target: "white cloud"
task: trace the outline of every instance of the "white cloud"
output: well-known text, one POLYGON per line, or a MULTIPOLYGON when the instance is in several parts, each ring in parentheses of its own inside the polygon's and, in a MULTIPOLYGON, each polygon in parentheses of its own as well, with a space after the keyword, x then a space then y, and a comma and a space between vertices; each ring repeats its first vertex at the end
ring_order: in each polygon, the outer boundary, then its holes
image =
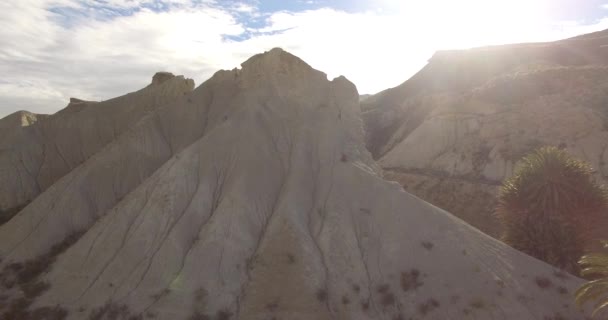
POLYGON ((252 55, 276 47, 283 47, 332 77, 344 75, 357 85, 361 93, 373 93, 399 84, 416 72, 437 49, 523 41, 550 40, 608 27, 608 19, 595 26, 583 26, 576 24, 514 24, 505 17, 504 23, 510 25, 509 32, 498 22, 479 29, 485 18, 469 17, 468 23, 458 23, 467 12, 457 8, 445 11, 434 20, 427 19, 436 8, 412 1, 389 14, 375 12, 349 13, 326 8, 299 12, 261 13, 251 2, 174 0, 161 12, 141 7, 159 1, 147 0, 106 0, 104 6, 132 10, 131 15, 108 18, 99 17, 101 13, 88 7, 86 2, 74 0, 26 0, 0 3, 0 117, 19 109, 26 109, 36 112, 54 112, 66 105, 70 96, 94 100, 106 99, 139 89, 147 84, 155 71, 165 70, 191 77, 199 84, 221 68, 230 70, 252 55), (50 6, 71 8, 82 14, 71 15, 67 25, 60 15, 47 10, 50 6), (267 19, 264 27, 253 27, 242 22, 246 19, 267 19), (247 40, 235 41, 231 37, 241 37, 247 40))
POLYGON ((380 16, 373 13, 348 13, 327 9, 296 13, 281 12, 272 15, 269 19, 270 24, 260 31, 268 32, 284 30, 278 34, 260 35, 245 41, 228 45, 230 53, 242 59, 254 52, 280 46, 305 60, 314 67, 325 72, 331 77, 343 75, 355 83, 361 92, 376 92, 398 84, 420 68, 433 52, 432 47, 419 46, 414 50, 406 44, 409 40, 419 43, 420 37, 415 30, 407 31, 407 24, 398 17, 380 16))
MULTIPOLYGON (((36 112, 54 112, 66 105, 70 96, 94 100, 105 99, 139 89, 146 85, 155 71, 167 70, 193 77, 199 82, 217 69, 221 57, 217 51, 224 41, 222 36, 240 34, 245 30, 227 11, 210 7, 182 7, 166 12, 155 12, 143 9, 130 16, 120 17, 107 21, 84 18, 76 27, 70 28, 61 27, 54 14, 46 10, 50 2, 44 1, 29 1, 0 4, 0 70, 3 76, 0 82, 0 117, 20 109, 26 109, 36 112)), ((123 1, 125 6, 129 5, 128 1, 123 1)))

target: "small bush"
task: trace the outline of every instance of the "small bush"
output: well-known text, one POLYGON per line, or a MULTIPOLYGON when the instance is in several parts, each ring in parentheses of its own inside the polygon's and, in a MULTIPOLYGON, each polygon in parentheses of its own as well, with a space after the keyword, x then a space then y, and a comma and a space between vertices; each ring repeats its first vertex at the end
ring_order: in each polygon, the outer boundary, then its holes
POLYGON ((190 320, 211 320, 211 318, 207 315, 201 313, 197 311, 196 311, 187 319, 190 320))
POLYGON ((553 285, 550 279, 549 279, 545 277, 536 277, 535 280, 535 282, 539 288, 545 289, 549 288, 553 285))
POLYGON ((438 301, 433 298, 429 298, 428 300, 418 305, 418 312, 423 316, 432 311, 440 305, 438 301))
POLYGON ((412 269, 408 272, 402 272, 401 275, 401 282, 400 280, 402 291, 407 292, 411 290, 415 290, 423 285, 423 282, 419 280, 420 276, 420 272, 416 269, 412 269))
POLYGON ((233 314, 229 309, 222 309, 218 311, 216 316, 217 318, 217 320, 230 320, 233 314))
POLYGON ((320 302, 325 302, 327 298, 327 291, 324 289, 318 289, 316 293, 317 300, 320 302))
POLYGON ((0 210, 0 225, 1 225, 7 222, 11 219, 24 208, 30 203, 28 202, 27 202, 23 204, 15 207, 6 209, 4 210, 0 210))
POLYGON ((477 298, 470 302, 470 306, 475 309, 481 309, 485 308, 485 303, 483 299, 479 298, 477 298))
POLYGON ((207 295, 207 291, 202 287, 201 287, 195 291, 194 294, 194 298, 195 302, 200 303, 202 303, 206 297, 207 295))
POLYGON ((588 244, 595 228, 602 219, 602 215, 608 207, 608 195, 605 188, 597 183, 592 177, 592 168, 586 163, 572 158, 563 150, 553 147, 544 147, 523 158, 518 164, 513 176, 504 182, 500 192, 497 213, 504 227, 503 241, 517 249, 557 267, 575 274, 579 273, 578 261, 588 244))
POLYGON ((432 242, 426 241, 422 241, 424 242, 421 242, 422 248, 423 246, 426 250, 430 250, 429 251, 433 249, 434 245, 432 242))
POLYGON ((33 282, 27 283, 21 286, 23 292, 25 297, 28 299, 34 299, 34 298, 39 296, 44 292, 50 288, 50 285, 46 282, 37 281, 33 282))
POLYGON ((271 302, 273 303, 269 303, 266 305, 266 309, 270 311, 275 311, 278 307, 279 306, 278 302, 271 302))
POLYGON ((395 304, 395 295, 390 292, 388 292, 384 294, 383 295, 381 298, 381 304, 386 307, 387 306, 391 306, 395 304))
POLYGON ((370 303, 367 301, 362 301, 361 304, 361 308, 364 312, 368 310, 370 306, 370 303))
POLYGON ((289 253, 287 255, 287 260, 289 264, 294 264, 296 261, 296 259, 294 255, 289 253))
POLYGON ((560 270, 555 270, 553 274, 553 276, 561 280, 567 280, 569 278, 568 274, 560 270))
POLYGON ((110 301, 100 307, 92 310, 89 316, 89 320, 130 320, 141 319, 141 317, 133 316, 132 315, 127 305, 114 303, 110 301))
POLYGON ((405 320, 404 316, 400 313, 396 315, 391 319, 394 320, 405 320))
POLYGON ((383 294, 388 292, 390 288, 388 284, 377 285, 377 292, 383 294))

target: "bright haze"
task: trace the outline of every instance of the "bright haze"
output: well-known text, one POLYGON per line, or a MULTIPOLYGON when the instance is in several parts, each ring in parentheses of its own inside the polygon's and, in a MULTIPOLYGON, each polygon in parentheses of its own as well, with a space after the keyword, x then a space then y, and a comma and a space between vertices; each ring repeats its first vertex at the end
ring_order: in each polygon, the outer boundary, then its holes
POLYGON ((136 90, 148 84, 154 72, 163 70, 193 78, 199 85, 219 69, 231 69, 251 55, 281 46, 332 77, 343 75, 355 83, 360 93, 374 93, 401 83, 422 67, 434 51, 519 42, 549 41, 608 28, 608 0, 461 0, 360 0, 350 1, 292 0, 227 1, 199 0, 22 0, 0 2, 0 117, 22 109, 38 113, 52 113, 64 107, 70 97, 91 100, 102 100, 136 90))

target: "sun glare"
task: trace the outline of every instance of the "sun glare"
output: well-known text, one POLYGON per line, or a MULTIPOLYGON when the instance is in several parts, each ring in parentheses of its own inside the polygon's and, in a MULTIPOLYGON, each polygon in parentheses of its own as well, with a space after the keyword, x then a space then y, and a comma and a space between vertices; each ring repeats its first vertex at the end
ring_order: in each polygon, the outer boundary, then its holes
POLYGON ((421 30, 437 49, 455 49, 516 42, 535 41, 544 35, 530 30, 541 30, 540 25, 546 21, 539 1, 513 0, 508 1, 494 0, 434 0, 426 1, 418 0, 414 1, 382 0, 391 3, 391 7, 395 7, 404 18, 415 21, 415 25, 428 25, 427 30, 421 30))

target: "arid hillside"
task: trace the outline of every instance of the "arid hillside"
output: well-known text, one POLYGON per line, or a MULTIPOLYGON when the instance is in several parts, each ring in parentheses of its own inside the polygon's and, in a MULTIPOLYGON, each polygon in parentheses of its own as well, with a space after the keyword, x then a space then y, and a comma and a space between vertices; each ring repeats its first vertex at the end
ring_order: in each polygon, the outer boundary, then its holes
MULTIPOLYGON (((151 84, 145 88, 130 94, 101 102, 93 102, 72 98, 67 107, 53 115, 43 116, 21 111, 0 119, 0 205, 0 223, 7 220, 61 178, 98 152, 131 127, 145 115, 194 89, 194 82, 181 76, 176 77, 168 73, 159 73, 154 76, 151 84)), ((138 167, 132 174, 137 174, 138 167)))
POLYGON ((382 168, 387 179, 397 181, 408 191, 431 203, 449 211, 490 235, 497 237, 502 233, 500 225, 493 215, 498 189, 503 180, 511 175, 515 163, 524 155, 538 147, 548 145, 561 147, 576 157, 589 162, 596 170, 596 177, 605 183, 608 179, 608 30, 555 42, 509 45, 436 53, 421 71, 398 87, 387 90, 362 101, 367 146, 382 168))
POLYGON ((13 140, 3 142, 1 167, 4 187, 0 190, 3 208, 15 208, 16 214, 0 227, 0 275, 1 295, 0 314, 3 319, 292 319, 585 319, 584 315, 573 305, 572 293, 582 281, 504 245, 448 213, 405 192, 399 184, 383 180, 381 170, 366 148, 358 94, 354 85, 342 76, 329 81, 326 75, 279 48, 245 60, 240 69, 219 72, 194 90, 190 81, 176 76, 132 94, 102 103, 73 101, 66 109, 39 122, 13 140))

